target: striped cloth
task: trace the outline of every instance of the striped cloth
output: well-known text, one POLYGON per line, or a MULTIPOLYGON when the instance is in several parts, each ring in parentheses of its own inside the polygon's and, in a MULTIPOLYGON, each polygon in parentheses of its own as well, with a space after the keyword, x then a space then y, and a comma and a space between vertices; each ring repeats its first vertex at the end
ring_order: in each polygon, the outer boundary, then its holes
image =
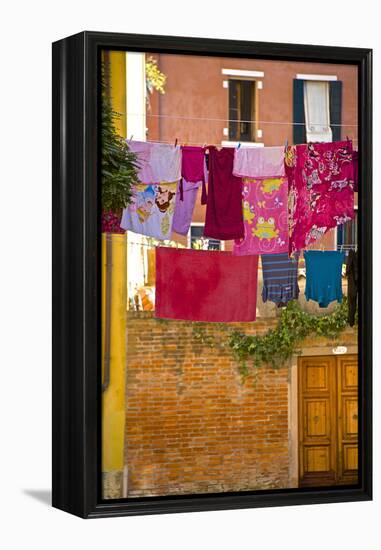
POLYGON ((274 302, 279 307, 286 304, 291 300, 298 298, 299 293, 298 278, 298 268, 299 254, 293 259, 289 258, 287 253, 282 253, 278 254, 273 254, 261 255, 263 278, 263 283, 262 296, 263 302, 270 301, 274 302))

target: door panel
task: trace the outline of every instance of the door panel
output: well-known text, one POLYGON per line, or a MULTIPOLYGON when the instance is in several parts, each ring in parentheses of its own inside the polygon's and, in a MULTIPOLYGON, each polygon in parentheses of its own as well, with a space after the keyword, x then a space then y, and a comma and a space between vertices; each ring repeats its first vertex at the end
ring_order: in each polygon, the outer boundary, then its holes
POLYGON ((336 430, 335 415, 335 371, 332 357, 313 357, 300 359, 299 374, 299 457, 301 485, 322 485, 331 484, 336 481, 337 442, 334 436, 336 430))
POLYGON ((358 480, 358 371, 357 358, 353 356, 337 358, 338 366, 338 444, 339 452, 338 475, 338 483, 343 484, 355 484, 358 480))
POLYGON ((338 357, 332 356, 319 356, 317 357, 304 357, 299 360, 299 468, 300 486, 312 486, 353 483, 357 482, 358 452, 357 448, 358 426, 358 402, 357 389, 358 379, 357 356, 338 357))

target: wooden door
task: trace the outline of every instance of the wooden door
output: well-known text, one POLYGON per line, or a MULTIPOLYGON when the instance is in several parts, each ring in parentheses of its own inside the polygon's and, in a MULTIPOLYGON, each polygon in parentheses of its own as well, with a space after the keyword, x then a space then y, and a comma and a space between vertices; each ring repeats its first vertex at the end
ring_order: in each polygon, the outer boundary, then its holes
POLYGON ((298 368, 299 404, 299 472, 300 486, 327 486, 341 484, 353 484, 357 482, 357 356, 318 356, 300 358, 298 368))
POLYGON ((358 480, 358 365, 356 356, 343 356, 337 358, 338 390, 338 483, 345 484, 355 484, 358 480))

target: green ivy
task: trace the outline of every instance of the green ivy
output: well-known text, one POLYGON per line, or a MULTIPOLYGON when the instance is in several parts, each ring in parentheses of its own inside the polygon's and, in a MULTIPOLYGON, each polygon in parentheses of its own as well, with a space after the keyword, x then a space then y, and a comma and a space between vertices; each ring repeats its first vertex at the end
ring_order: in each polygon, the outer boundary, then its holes
POLYGON ((230 337, 229 345, 238 361, 245 364, 250 360, 255 368, 265 364, 277 369, 281 366, 296 352, 298 347, 305 338, 312 335, 323 336, 335 341, 346 327, 348 314, 346 299, 337 306, 331 314, 320 316, 313 315, 303 311, 297 301, 292 301, 282 310, 277 327, 270 330, 264 335, 247 335, 235 330, 230 337))
POLYGON ((295 354, 300 353, 299 347, 305 338, 315 335, 328 338, 336 343, 342 331, 348 326, 348 307, 347 298, 344 297, 343 302, 335 307, 332 313, 324 315, 313 315, 303 311, 298 301, 291 301, 282 309, 277 326, 263 334, 248 335, 235 329, 231 329, 228 325, 222 325, 220 329, 228 333, 226 343, 219 341, 205 330, 205 324, 195 323, 193 329, 194 340, 209 347, 220 348, 229 347, 238 364, 238 369, 243 379, 253 373, 256 377, 257 369, 265 365, 278 369, 295 354))

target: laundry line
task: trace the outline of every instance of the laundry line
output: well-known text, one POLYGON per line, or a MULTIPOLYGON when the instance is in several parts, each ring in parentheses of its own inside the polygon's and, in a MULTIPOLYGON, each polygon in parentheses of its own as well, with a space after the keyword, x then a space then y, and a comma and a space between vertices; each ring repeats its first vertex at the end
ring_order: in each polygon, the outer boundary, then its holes
MULTIPOLYGON (((190 248, 182 244, 178 243, 178 245, 168 244, 163 242, 157 243, 159 244, 142 243, 135 241, 128 241, 127 245, 137 246, 152 249, 160 247, 177 248, 190 248)), ((352 244, 339 245, 336 249, 320 248, 309 248, 305 250, 318 251, 345 251, 354 250, 358 248, 358 243, 350 243, 352 244)), ((213 240, 206 237, 200 237, 200 239, 209 240, 213 240)))
MULTIPOLYGON (((307 124, 304 122, 278 121, 248 120, 238 119, 228 119, 200 117, 191 117, 180 115, 153 114, 151 113, 133 113, 127 112, 125 116, 131 116, 152 117, 173 119, 186 120, 196 121, 215 122, 224 122, 247 123, 253 123, 265 125, 293 125, 291 126, 299 125, 304 126, 307 124)), ((358 127, 358 124, 329 124, 329 127, 358 127)), ((319 122, 315 123, 309 122, 309 126, 324 126, 319 122)))
MULTIPOLYGON (((223 146, 222 142, 216 143, 211 143, 210 141, 202 143, 198 142, 194 142, 186 140, 181 140, 177 138, 171 141, 165 140, 146 140, 145 143, 153 143, 173 145, 178 144, 186 146, 192 146, 203 147, 214 146, 219 148, 224 146, 224 148, 229 147, 235 148, 238 146, 235 144, 240 143, 240 148, 245 148, 245 141, 234 140, 234 144, 226 144, 226 140, 224 144, 223 146)), ((349 137, 347 138, 354 143, 358 143, 358 139, 349 137)), ((247 142, 251 144, 249 147, 254 149, 253 143, 255 144, 257 142, 247 142)), ((127 145, 130 141, 134 141, 133 138, 127 138, 127 145)), ((279 146, 284 146, 285 144, 284 142, 279 146)), ((258 142, 261 143, 261 148, 263 142, 258 142)), ((345 142, 345 139, 341 140, 345 142)), ((274 147, 273 145, 268 147, 274 147)), ((315 143, 314 141, 310 143, 315 143)), ((288 145, 292 145, 291 143, 288 145)))

